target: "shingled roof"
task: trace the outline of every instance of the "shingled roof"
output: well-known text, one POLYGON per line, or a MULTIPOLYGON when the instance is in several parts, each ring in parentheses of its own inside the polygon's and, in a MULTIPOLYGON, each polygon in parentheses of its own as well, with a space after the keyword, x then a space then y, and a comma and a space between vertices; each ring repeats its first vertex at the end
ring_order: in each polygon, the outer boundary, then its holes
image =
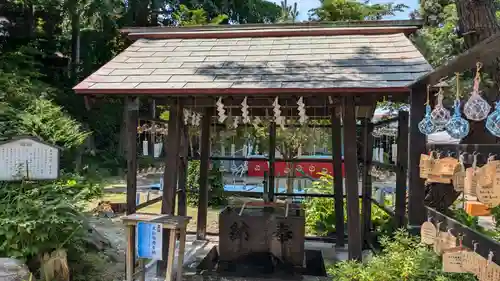
POLYGON ((282 92, 312 89, 380 89, 385 90, 402 89, 415 80, 429 72, 432 68, 402 31, 396 28, 391 32, 376 34, 369 33, 350 35, 315 35, 256 37, 251 36, 234 38, 140 39, 74 88, 77 93, 102 94, 168 94, 172 95, 190 93, 232 94, 260 89, 267 89, 282 92))

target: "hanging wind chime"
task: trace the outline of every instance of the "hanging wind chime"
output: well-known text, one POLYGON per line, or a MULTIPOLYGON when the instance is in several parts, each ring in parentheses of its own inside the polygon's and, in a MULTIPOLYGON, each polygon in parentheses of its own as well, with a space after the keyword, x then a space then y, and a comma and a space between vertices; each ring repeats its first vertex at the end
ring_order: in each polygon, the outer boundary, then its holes
POLYGON ((479 87, 481 80, 480 76, 480 72, 482 65, 479 61, 476 65, 477 67, 473 86, 473 90, 469 99, 464 106, 464 113, 466 117, 470 120, 477 121, 481 121, 486 119, 491 109, 491 107, 485 99, 480 96, 479 87))
POLYGON ((500 137, 500 101, 495 102, 495 109, 492 114, 488 116, 486 123, 486 127, 491 134, 497 137, 500 137))
POLYGON ((452 137, 456 139, 462 139, 468 135, 469 131, 469 122, 463 118, 462 118, 460 110, 460 88, 459 77, 460 77, 459 73, 456 73, 456 97, 454 103, 454 112, 453 116, 450 120, 446 126, 446 130, 448 134, 452 137))
POLYGON ((436 127, 432 121, 431 116, 430 95, 430 85, 428 85, 427 90, 427 99, 425 105, 426 113, 423 119, 419 122, 418 127, 421 133, 426 135, 430 135, 436 131, 436 127))
POLYGON ((432 110, 431 115, 431 120, 434 125, 435 125, 436 129, 436 130, 440 130, 444 129, 446 125, 447 125, 451 118, 451 116, 450 111, 443 106, 444 93, 441 87, 440 86, 438 93, 436 94, 437 98, 436 107, 432 110))

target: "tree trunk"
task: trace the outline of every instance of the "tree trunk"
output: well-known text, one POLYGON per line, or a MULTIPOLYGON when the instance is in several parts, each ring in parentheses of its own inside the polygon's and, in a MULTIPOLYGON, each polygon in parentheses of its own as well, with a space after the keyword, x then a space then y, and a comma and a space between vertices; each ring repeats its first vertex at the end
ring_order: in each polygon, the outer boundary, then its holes
MULTIPOLYGON (((464 36, 465 47, 469 49, 478 43, 487 38, 500 31, 500 26, 496 18, 495 0, 457 0, 456 4, 459 21, 459 27, 464 36)), ((471 122, 471 133, 461 141, 464 143, 468 143, 483 144, 496 143, 496 138, 487 132, 484 127, 484 122, 471 122)), ((490 62, 483 62, 485 71, 495 82, 497 86, 488 91, 485 96, 490 103, 494 101, 498 100, 498 86, 500 86, 500 61, 498 58, 490 62)))
POLYGON ((76 83, 78 79, 78 72, 80 61, 80 18, 77 6, 78 6, 78 0, 73 0, 69 6, 69 10, 71 21, 71 59, 70 72, 70 76, 74 83, 76 83))

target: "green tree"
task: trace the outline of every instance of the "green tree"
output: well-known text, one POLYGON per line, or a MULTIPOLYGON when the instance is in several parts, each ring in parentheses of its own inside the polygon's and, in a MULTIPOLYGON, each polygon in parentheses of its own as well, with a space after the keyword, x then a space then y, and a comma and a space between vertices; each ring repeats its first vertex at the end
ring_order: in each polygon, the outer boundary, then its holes
POLYGON ((293 5, 288 5, 288 4, 287 0, 283 0, 285 1, 281 1, 280 5, 281 7, 281 14, 279 20, 281 22, 290 22, 294 23, 298 17, 299 13, 297 6, 297 1, 296 3, 295 1, 293 5))
POLYGON ((379 20, 386 16, 393 16, 397 12, 405 11, 408 7, 404 4, 384 3, 386 4, 370 4, 370 1, 342 0, 321 0, 321 4, 320 7, 310 10, 310 20, 331 21, 365 20, 379 20))

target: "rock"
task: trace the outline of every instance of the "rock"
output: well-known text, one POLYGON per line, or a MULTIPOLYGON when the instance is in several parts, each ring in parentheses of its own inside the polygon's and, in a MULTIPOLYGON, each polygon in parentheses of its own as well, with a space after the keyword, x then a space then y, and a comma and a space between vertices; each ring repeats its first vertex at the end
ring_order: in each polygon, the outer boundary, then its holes
MULTIPOLYGON (((31 273, 26 265, 20 261, 15 259, 7 258, 0 258, 0 281, 29 281, 31 273)), ((34 281, 34 277, 30 279, 34 281)))

